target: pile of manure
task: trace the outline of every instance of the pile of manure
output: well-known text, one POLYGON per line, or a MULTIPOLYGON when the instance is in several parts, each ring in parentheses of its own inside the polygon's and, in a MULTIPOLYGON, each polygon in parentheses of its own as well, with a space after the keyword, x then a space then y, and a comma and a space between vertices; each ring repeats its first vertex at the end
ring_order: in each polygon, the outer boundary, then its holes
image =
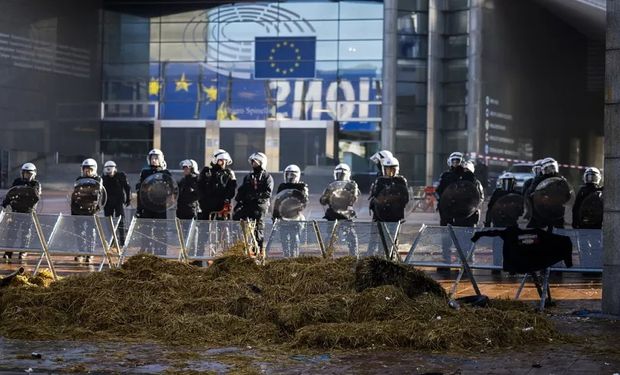
POLYGON ((231 255, 214 260, 209 267, 203 268, 146 255, 138 255, 128 259, 121 268, 83 275, 69 276, 51 284, 47 273, 41 273, 38 279, 15 280, 7 287, 0 288, 0 335, 10 338, 157 341, 172 344, 221 346, 275 346, 305 348, 342 348, 404 347, 433 350, 480 350, 486 348, 502 348, 548 342, 557 335, 551 323, 544 317, 518 303, 491 303, 485 308, 462 307, 458 310, 450 309, 445 289, 423 272, 412 267, 376 258, 357 259, 348 257, 331 260, 316 258, 301 258, 271 261, 260 267, 253 259, 240 255, 231 255))

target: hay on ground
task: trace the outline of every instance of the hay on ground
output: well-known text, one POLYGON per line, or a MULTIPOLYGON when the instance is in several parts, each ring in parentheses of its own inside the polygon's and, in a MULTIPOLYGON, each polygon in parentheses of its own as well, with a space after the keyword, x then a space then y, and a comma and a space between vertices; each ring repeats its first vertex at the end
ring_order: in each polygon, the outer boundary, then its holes
POLYGON ((259 267, 253 259, 240 255, 231 255, 216 260, 207 269, 146 255, 130 257, 120 269, 68 277, 52 283, 50 274, 43 272, 33 278, 22 276, 14 280, 12 286, 0 289, 0 335, 12 338, 45 339, 74 339, 153 340, 177 344, 270 346, 279 345, 318 348, 406 347, 439 350, 476 350, 489 347, 497 348, 548 342, 556 334, 548 319, 513 301, 492 301, 488 308, 463 307, 459 310, 449 309, 444 289, 424 273, 412 267, 375 258, 326 260, 318 258, 303 258, 271 261, 259 267))

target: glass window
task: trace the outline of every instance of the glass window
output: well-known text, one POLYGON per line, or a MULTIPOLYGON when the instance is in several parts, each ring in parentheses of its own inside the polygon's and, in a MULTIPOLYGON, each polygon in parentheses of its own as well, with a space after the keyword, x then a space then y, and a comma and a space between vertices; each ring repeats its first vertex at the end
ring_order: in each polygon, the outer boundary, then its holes
POLYGON ((303 2, 291 1, 283 2, 278 4, 278 17, 282 20, 288 19, 292 20, 305 18, 307 20, 315 20, 338 19, 338 16, 339 2, 316 0, 318 1, 301 1, 303 2))
MULTIPOLYGON (((246 161, 249 155, 255 152, 265 152, 265 128, 220 128, 220 142, 219 147, 228 151, 235 164, 236 168, 243 169, 250 169, 246 161)), ((242 179, 243 175, 236 178, 242 179)))
POLYGON ((184 43, 160 43, 160 61, 201 61, 204 59, 205 55, 206 46, 200 44, 184 43))
POLYGON ((340 19, 383 19, 383 1, 340 1, 340 19))
POLYGON ((444 49, 444 53, 445 57, 449 58, 458 57, 467 57, 467 50, 469 39, 467 35, 461 35, 459 36, 449 36, 445 38, 444 49))
POLYGON ((398 3, 398 10, 417 11, 427 11, 428 9, 428 0, 399 0, 398 3))
POLYGON ((148 100, 147 89, 147 82, 145 81, 128 80, 120 81, 111 80, 102 82, 103 92, 103 100, 106 101, 144 101, 148 100))
POLYGON ((405 81, 422 82, 427 81, 428 77, 427 60, 404 60, 398 59, 398 66, 397 81, 405 81))
POLYGON ((445 22, 445 32, 448 34, 465 34, 468 32, 469 18, 469 11, 465 10, 466 11, 462 11, 446 13, 445 22))
POLYGON ((283 170, 287 165, 296 164, 303 170, 308 166, 315 165, 325 165, 325 147, 326 129, 296 129, 286 128, 280 130, 280 170, 283 170))
POLYGON ((205 152, 205 128, 161 128, 161 147, 165 152, 166 159, 170 169, 180 169, 179 164, 182 160, 189 159, 194 159, 201 165, 204 160, 205 152))
POLYGON ((152 19, 148 17, 144 17, 132 14, 123 13, 109 10, 104 11, 104 23, 109 24, 117 24, 140 23, 149 23, 152 19))
POLYGON ((106 122, 101 125, 101 150, 106 160, 111 159, 115 160, 120 170, 124 170, 125 172, 136 173, 144 166, 146 156, 149 150, 152 149, 153 127, 152 123, 148 123, 132 122, 128 123, 120 122, 106 122))
POLYGON ((137 80, 144 77, 144 80, 148 80, 150 76, 157 75, 155 71, 152 70, 150 64, 146 63, 139 64, 103 64, 103 77, 109 79, 113 78, 127 80, 137 80))
POLYGON ((218 24, 211 24, 202 22, 204 23, 195 23, 191 24, 181 23, 162 23, 160 31, 161 37, 160 36, 162 42, 181 42, 190 41, 194 43, 201 43, 205 41, 205 37, 208 33, 209 27, 217 25, 218 24))
MULTIPOLYGON (((217 38, 220 41, 254 41, 255 37, 260 36, 276 36, 278 33, 279 22, 277 20, 269 21, 260 20, 254 21, 245 21, 223 22, 219 23, 219 28, 217 38)), ((288 24, 284 26, 284 30, 291 25, 288 24)))
MULTIPOLYGON (((207 12, 203 9, 199 9, 201 10, 196 10, 183 12, 179 13, 172 13, 166 14, 161 17, 161 22, 178 22, 182 23, 193 22, 203 22, 207 20, 207 12)), ((154 4, 150 6, 155 6, 154 4)))
POLYGON ((466 82, 460 82, 458 83, 448 83, 442 85, 443 93, 444 103, 449 104, 466 104, 467 94, 466 82))
POLYGON ((426 58, 428 55, 428 39, 426 36, 408 35, 398 35, 398 58, 426 58))
POLYGON ((409 106, 420 105, 425 105, 427 102, 427 86, 425 83, 397 82, 397 102, 401 105, 409 106))
POLYGON ((382 59, 383 49, 383 41, 341 41, 339 44, 339 59, 344 60, 377 60, 382 59))
POLYGON ((383 40, 383 20, 365 20, 363 21, 340 21, 340 40, 355 40, 372 39, 383 40))
POLYGON ((446 2, 447 10, 453 10, 468 9, 469 7, 469 0, 451 0, 446 2))
POLYGON ((468 77, 468 59, 460 59, 458 60, 447 60, 444 64, 444 70, 443 81, 449 82, 460 81, 466 81, 468 77))
POLYGON ((341 61, 338 63, 339 75, 340 77, 345 78, 352 76, 360 77, 358 76, 381 78, 382 70, 382 60, 372 61, 367 61, 341 61))
POLYGON ((116 63, 127 62, 125 63, 156 61, 159 57, 159 44, 155 43, 150 44, 146 43, 109 43, 103 45, 103 62, 116 63))
MULTIPOLYGON (((313 20, 308 22, 311 28, 304 24, 298 21, 286 21, 277 23, 278 27, 278 36, 316 36, 317 40, 338 40, 338 33, 339 21, 321 21, 313 20)), ((252 40, 254 40, 254 36, 252 36, 252 40)), ((364 38, 356 38, 360 40, 364 38)))
POLYGON ((442 117, 441 125, 443 129, 467 129, 467 123, 466 106, 444 106, 441 111, 442 117))
POLYGON ((398 16, 397 27, 399 34, 428 34, 428 13, 410 12, 404 12, 400 11, 398 16))
POLYGON ((423 129, 426 127, 427 113, 427 106, 417 106, 401 105, 397 100, 397 116, 396 129, 423 129))

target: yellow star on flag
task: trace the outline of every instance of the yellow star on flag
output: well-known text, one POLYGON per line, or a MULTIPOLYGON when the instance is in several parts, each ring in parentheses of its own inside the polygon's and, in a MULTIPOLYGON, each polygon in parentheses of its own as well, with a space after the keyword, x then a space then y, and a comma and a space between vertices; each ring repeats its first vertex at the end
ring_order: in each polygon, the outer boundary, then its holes
POLYGON ((184 73, 183 73, 180 79, 175 81, 176 86, 175 90, 176 92, 181 91, 185 91, 187 92, 192 84, 191 82, 187 80, 184 73))
POLYGON ((203 90, 206 95, 207 95, 207 99, 211 102, 213 102, 217 100, 217 89, 215 86, 211 86, 209 87, 203 87, 203 90))
POLYGON ((159 95, 160 89, 161 89, 161 85, 158 79, 154 78, 151 78, 151 79, 148 86, 148 90, 149 96, 155 96, 159 95))

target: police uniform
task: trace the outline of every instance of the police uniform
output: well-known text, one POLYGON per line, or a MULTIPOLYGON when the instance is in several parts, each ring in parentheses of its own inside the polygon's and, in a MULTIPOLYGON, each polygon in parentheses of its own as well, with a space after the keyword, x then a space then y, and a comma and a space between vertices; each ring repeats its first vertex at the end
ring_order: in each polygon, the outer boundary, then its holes
POLYGON ((146 178, 157 173, 161 173, 171 177, 171 173, 166 169, 159 167, 150 166, 141 170, 139 182, 136 186, 137 195, 137 205, 136 216, 140 218, 159 219, 167 219, 166 211, 160 212, 151 211, 147 208, 143 206, 140 196, 140 191, 141 185, 146 178))
MULTIPOLYGON (((21 178, 17 178, 13 182, 11 187, 28 186, 32 188, 35 192, 36 200, 25 202, 20 200, 11 202, 9 196, 5 196, 1 206, 5 208, 10 205, 13 212, 20 213, 32 213, 34 210, 41 196, 41 186, 38 180, 29 180, 21 178)), ((33 233, 32 222, 29 220, 26 222, 19 220, 15 228, 11 230, 16 239, 20 237, 18 235, 21 231, 25 242, 21 245, 29 248, 33 233)), ((11 258, 13 253, 8 251, 5 254, 5 258, 11 258)), ((20 252, 20 256, 25 256, 26 252, 20 252)))
POLYGON ((577 194, 572 210, 572 224, 573 228, 578 229, 601 229, 603 223, 599 223, 587 224, 582 222, 579 217, 579 212, 585 198, 594 193, 603 191, 603 187, 597 184, 593 183, 587 183, 582 185, 577 194))
POLYGON ((107 200, 104 209, 104 215, 106 216, 121 217, 118 226, 118 239, 121 246, 124 244, 125 234, 124 224, 125 220, 125 212, 124 205, 129 205, 131 196, 131 189, 125 173, 121 172, 116 172, 113 176, 109 175, 104 175, 102 178, 103 185, 106 190, 107 200))
MULTIPOLYGON (((469 181, 475 185, 479 191, 481 199, 482 201, 484 198, 484 192, 482 186, 471 171, 467 170, 461 166, 458 166, 442 173, 436 192, 440 201, 443 193, 449 186, 462 180, 465 181, 469 181)), ((462 219, 457 219, 449 216, 440 210, 439 209, 440 217, 440 225, 445 227, 448 223, 454 226, 460 226, 473 227, 478 223, 480 211, 476 210, 470 217, 462 219)))
MULTIPOLYGON (((528 228, 545 228, 551 226, 557 228, 564 228, 565 223, 564 220, 564 216, 553 219, 548 219, 543 217, 535 208, 532 202, 532 210, 531 217, 527 225, 528 228)), ((561 178, 565 180, 559 173, 551 173, 549 174, 543 175, 535 177, 527 193, 527 199, 531 199, 529 200, 532 201, 532 195, 536 190, 539 184, 545 180, 549 178, 556 177, 561 178)), ((565 197, 567 202, 570 198, 570 191, 567 197, 565 197)))
POLYGON ((221 212, 231 201, 235 196, 235 192, 237 185, 236 177, 233 171, 228 168, 223 168, 219 165, 213 163, 209 166, 205 166, 200 173, 198 180, 200 208, 201 210, 200 219, 207 220, 210 218, 211 214, 221 212))
POLYGON ((190 174, 182 177, 178 183, 179 192, 177 202, 176 217, 183 220, 189 220, 198 218, 199 206, 198 201, 199 197, 198 176, 194 173, 190 173, 190 174))
MULTIPOLYGON (((300 213, 298 217, 290 219, 282 218, 277 206, 273 208, 272 219, 280 219, 284 221, 280 225, 280 236, 284 254, 287 257, 299 256, 300 233, 303 227, 303 223, 297 222, 305 220, 305 217, 300 213), (286 222, 290 220, 294 220, 291 222, 286 222)), ((300 181, 296 183, 290 182, 281 183, 278 187, 277 194, 286 190, 295 190, 301 192, 301 203, 305 206, 309 200, 308 185, 300 181)))
POLYGON ((256 169, 244 177, 243 181, 237 192, 235 199, 237 203, 234 209, 233 220, 255 220, 256 224, 255 231, 255 235, 259 246, 262 250, 264 239, 264 218, 269 208, 270 200, 274 185, 273 179, 268 172, 262 169, 256 169))

